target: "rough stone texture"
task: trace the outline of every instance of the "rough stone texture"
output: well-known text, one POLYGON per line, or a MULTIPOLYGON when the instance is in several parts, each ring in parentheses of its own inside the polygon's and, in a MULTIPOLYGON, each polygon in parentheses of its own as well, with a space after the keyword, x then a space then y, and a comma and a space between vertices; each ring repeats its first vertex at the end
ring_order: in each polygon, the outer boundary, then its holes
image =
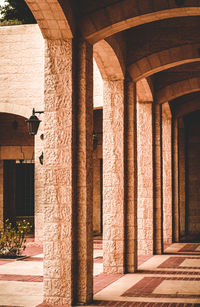
POLYGON ((153 144, 154 148, 153 149, 153 162, 154 168, 153 172, 154 180, 154 192, 153 196, 154 204, 154 215, 153 213, 154 219, 154 253, 158 254, 162 254, 163 250, 163 202, 162 179, 162 173, 163 175, 162 168, 162 106, 154 103, 153 110, 153 138, 154 136, 153 144))
POLYGON ((152 103, 143 103, 137 102, 137 119, 138 141, 138 206, 138 254, 153 254, 153 152, 152 145, 153 147, 152 114, 152 103))
POLYGON ((104 100, 103 123, 103 230, 103 244, 104 266, 104 273, 124 273, 124 84, 122 79, 118 81, 104 81, 104 100))
POLYGON ((185 162, 186 156, 186 150, 185 145, 186 147, 185 140, 185 127, 184 123, 183 118, 179 118, 178 121, 178 136, 179 140, 178 141, 179 145, 179 149, 178 153, 179 157, 179 199, 180 217, 179 222, 180 220, 180 238, 182 237, 183 238, 186 234, 186 169, 185 165, 186 161, 185 162))
POLYGON ((172 123, 172 154, 173 160, 172 169, 173 173, 172 177, 173 181, 173 192, 172 196, 173 198, 173 211, 172 215, 173 219, 173 241, 178 243, 180 234, 179 231, 179 193, 178 174, 178 120, 175 118, 172 123))
POLYGON ((45 61, 45 124, 44 128, 45 140, 45 148, 44 165, 45 169, 44 176, 46 185, 44 195, 44 273, 44 302, 48 304, 66 304, 71 307, 73 296, 72 297, 73 286, 73 274, 72 270, 73 258, 72 244, 73 238, 72 232, 73 224, 73 213, 72 215, 74 191, 73 180, 73 153, 72 148, 73 144, 73 132, 72 93, 72 41, 52 40, 46 40, 45 61))
POLYGON ((101 160, 97 158, 95 153, 93 156, 93 205, 94 203, 93 210, 93 233, 96 235, 101 235, 101 218, 102 220, 101 211, 101 168, 100 163, 101 165, 101 160))
MULTIPOLYGON (((43 240, 43 234, 44 216, 43 212, 44 202, 44 193, 46 182, 45 184, 44 169, 44 165, 41 165, 39 158, 42 154, 43 152, 43 157, 45 156, 44 149, 44 140, 45 139, 41 138, 42 133, 44 138, 45 137, 43 133, 44 127, 44 116, 42 113, 39 117, 41 121, 39 129, 37 134, 35 137, 34 148, 35 148, 34 152, 35 168, 35 202, 34 206, 35 220, 35 242, 38 244, 42 244, 43 240)), ((41 107, 41 111, 45 110, 43 109, 45 108, 41 107)))
POLYGON ((93 49, 91 45, 81 40, 78 44, 77 78, 78 88, 74 89, 78 91, 77 96, 77 122, 76 141, 77 139, 76 166, 77 170, 76 175, 76 183, 77 187, 76 192, 76 222, 77 234, 75 248, 77 252, 76 274, 76 301, 80 303, 91 302, 93 295, 93 243, 92 239, 93 223, 92 224, 93 216, 93 158, 93 49))
POLYGON ((163 242, 167 244, 171 244, 172 242, 172 155, 171 132, 171 111, 168 103, 162 105, 162 159, 163 177, 162 181, 163 187, 163 242))
MULTIPOLYGON (((43 131, 44 114, 37 115, 42 121, 38 133, 35 137, 34 152, 33 156, 33 138, 23 132, 22 122, 31 115, 33 106, 38 111, 44 111, 44 85, 44 41, 40 31, 38 25, 19 25, 21 26, 3 27, 0 28, 0 42, 1 46, 0 55, 0 86, 1 90, 0 99, 0 112, 6 112, 1 114, 1 130, 5 132, 1 134, 0 139, 1 146, 0 151, 1 159, 24 159, 24 153, 27 159, 35 159, 35 241, 40 244, 43 236, 43 208, 44 198, 43 193, 45 184, 45 180, 43 172, 44 168, 39 162, 39 157, 44 150, 44 140, 39 139, 43 131), (17 120, 19 125, 17 132, 19 134, 10 134, 4 122, 7 115, 11 121, 17 120), (16 145, 23 145, 23 149, 16 145), (17 136, 24 134, 22 138, 17 136), (13 113, 8 115, 5 113, 13 113)), ((94 108, 102 107, 103 103, 103 82, 100 73, 96 64, 94 66, 94 108)), ((94 222, 100 231, 100 221, 98 215, 94 216, 94 222)), ((103 157, 98 154, 95 166, 95 170, 99 173, 99 159, 103 157)), ((96 197, 100 200, 100 191, 94 191, 96 197)), ((98 153, 101 151, 99 144, 98 153)))
POLYGON ((46 184, 44 204, 44 302, 50 304, 66 304, 70 307, 73 301, 84 303, 90 301, 92 297, 92 276, 93 270, 92 247, 92 109, 92 95, 93 91, 92 84, 93 77, 92 70, 92 47, 84 42, 75 45, 78 54, 72 54, 72 40, 46 40, 45 69, 45 180, 46 184), (72 66, 73 58, 76 64, 76 89, 73 88, 72 66), (76 104, 72 103, 75 98, 76 104))
POLYGON ((102 199, 102 145, 103 138, 102 133, 102 124, 103 110, 101 109, 96 109, 93 113, 93 130, 95 134, 98 139, 98 144, 93 146, 93 233, 96 234, 100 235, 102 232, 102 199))
POLYGON ((130 273, 136 271, 137 267, 137 135, 136 94, 136 86, 133 82, 129 80, 125 80, 125 93, 126 97, 124 109, 125 127, 125 180, 124 188, 125 190, 125 206, 126 204, 125 213, 125 270, 130 273))

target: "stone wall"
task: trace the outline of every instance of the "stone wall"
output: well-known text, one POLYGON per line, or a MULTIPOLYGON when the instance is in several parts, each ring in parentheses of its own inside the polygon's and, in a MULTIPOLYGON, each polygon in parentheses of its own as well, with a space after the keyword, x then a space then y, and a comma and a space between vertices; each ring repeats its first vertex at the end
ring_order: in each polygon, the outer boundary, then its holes
POLYGON ((137 103, 137 113, 138 121, 137 119, 138 143, 138 254, 153 254, 153 152, 152 148, 153 144, 152 127, 152 103, 137 103))
MULTIPOLYGON (((42 125, 35 139, 35 147, 33 152, 34 139, 29 137, 24 131, 22 126, 22 122, 31 115, 33 108, 40 111, 44 109, 43 103, 44 83, 44 41, 38 25, 20 25, 16 26, 0 27, 0 110, 2 119, 0 128, 1 132, 0 142, 1 178, 3 178, 3 160, 8 159, 33 159, 35 154, 35 206, 36 208, 35 221, 38 225, 38 216, 40 216, 40 221, 38 227, 39 231, 36 240, 40 240, 41 236, 43 223, 42 218, 42 204, 41 200, 44 183, 41 178, 43 169, 39 162, 38 158, 43 150, 43 142, 40 138, 42 131, 42 125), (11 124, 15 119, 18 123, 18 129, 14 130, 11 125, 12 133, 8 135, 10 131, 6 125, 11 124), (10 121, 6 120, 9 116, 10 121), (40 186, 40 191, 37 190, 40 186)), ((1 220, 3 216, 3 183, 1 185, 0 204, 1 220)), ((39 116, 41 120, 43 118, 39 116)))
MULTIPOLYGON (((23 116, 23 120, 31 115, 33 107, 38 111, 44 110, 44 41, 38 25, 20 25, 16 26, 0 27, 0 113, 5 119, 6 113, 11 113, 14 121, 17 115, 23 116)), ((44 142, 40 137, 43 132, 43 122, 41 123, 40 128, 34 142, 30 143, 30 138, 26 136, 20 139, 21 125, 17 131, 18 135, 14 134, 8 136, 8 129, 0 123, 0 131, 4 131, 0 135, 0 164, 5 159, 19 159, 23 158, 22 150, 27 159, 33 158, 33 145, 34 147, 35 169, 35 236, 37 242, 41 242, 43 235, 43 205, 44 201, 43 192, 45 183, 44 180, 44 168, 39 161, 39 156, 43 153, 44 142)), ((94 231, 99 234, 101 231, 101 182, 100 165, 102 157, 102 115, 96 115, 99 117, 95 121, 95 125, 94 129, 98 134, 98 145, 94 152, 94 207, 94 231)), ((94 103, 93 103, 95 110, 103 107, 103 82, 99 70, 94 60, 94 103)), ((1 221, 3 217, 3 184, 0 187, 0 217, 1 221)), ((0 167, 0 175, 3 179, 3 167, 0 167)), ((43 121, 44 115, 37 115, 43 121)), ((98 113, 102 113, 101 109, 98 113)))
POLYGON ((163 238, 164 244, 168 244, 172 243, 172 155, 171 132, 171 112, 168 103, 164 103, 162 107, 162 154, 163 182, 163 238))
POLYGON ((43 87, 44 79, 43 74, 44 64, 44 41, 41 33, 37 25, 20 25, 16 26, 0 27, 0 111, 2 112, 12 113, 28 117, 33 107, 43 109, 43 87))
POLYGON ((102 218, 102 138, 103 140, 102 133, 102 122, 103 110, 101 109, 96 109, 93 113, 93 117, 94 129, 93 129, 97 138, 97 143, 94 142, 93 149, 93 230, 94 234, 100 234, 102 230, 101 228, 102 218))

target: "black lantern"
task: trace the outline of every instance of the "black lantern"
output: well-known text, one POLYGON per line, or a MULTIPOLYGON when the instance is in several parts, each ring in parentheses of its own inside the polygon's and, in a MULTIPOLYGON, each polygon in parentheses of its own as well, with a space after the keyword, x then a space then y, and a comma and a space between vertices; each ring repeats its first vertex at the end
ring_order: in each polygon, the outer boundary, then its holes
POLYGON ((32 113, 32 114, 30 118, 27 120, 26 121, 27 125, 28 133, 33 136, 36 135, 40 124, 41 120, 39 120, 37 116, 35 114, 37 113, 42 114, 40 113, 44 113, 44 111, 35 111, 34 107, 32 113))

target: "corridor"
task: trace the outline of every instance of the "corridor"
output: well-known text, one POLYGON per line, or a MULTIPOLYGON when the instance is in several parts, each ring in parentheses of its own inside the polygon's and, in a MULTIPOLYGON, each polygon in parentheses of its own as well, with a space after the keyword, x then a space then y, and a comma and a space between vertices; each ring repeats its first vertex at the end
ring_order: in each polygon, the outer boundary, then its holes
MULTIPOLYGON (((138 272, 133 274, 127 274, 123 275, 119 274, 107 275, 103 273, 102 244, 100 240, 94 240, 94 301, 90 306, 107 306, 140 307, 144 306, 179 307, 200 306, 200 243, 176 243, 167 247, 164 254, 155 256, 141 255, 138 258, 138 272)), ((19 261, 11 260, 0 260, 0 306, 47 307, 48 305, 42 304, 43 280, 43 256, 42 249, 33 242, 30 241, 25 252, 26 257, 19 261)))

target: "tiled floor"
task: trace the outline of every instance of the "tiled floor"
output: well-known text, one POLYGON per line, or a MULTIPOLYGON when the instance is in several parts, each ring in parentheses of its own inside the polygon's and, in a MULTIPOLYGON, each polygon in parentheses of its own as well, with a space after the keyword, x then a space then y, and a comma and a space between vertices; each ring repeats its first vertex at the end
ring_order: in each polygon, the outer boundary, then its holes
POLYGON ((193 244, 182 243, 168 246, 164 255, 148 256, 139 256, 138 262, 139 264, 138 272, 134 274, 126 274, 94 295, 95 302, 92 306, 121 306, 125 307, 140 306, 162 306, 179 307, 200 306, 200 244, 195 243, 193 244))
MULTIPOLYGON (((200 306, 200 244, 196 243, 177 243, 167 247, 164 255, 149 256, 141 254, 138 258, 138 272, 133 274, 118 275, 107 275, 103 273, 102 245, 100 239, 94 243, 94 302, 89 306, 97 306, 148 307, 152 306, 159 307, 185 307, 200 306)), ((33 307, 42 303, 43 259, 42 249, 30 241, 25 252, 29 257, 17 261, 13 260, 0 260, 0 306, 16 306, 33 307)))

